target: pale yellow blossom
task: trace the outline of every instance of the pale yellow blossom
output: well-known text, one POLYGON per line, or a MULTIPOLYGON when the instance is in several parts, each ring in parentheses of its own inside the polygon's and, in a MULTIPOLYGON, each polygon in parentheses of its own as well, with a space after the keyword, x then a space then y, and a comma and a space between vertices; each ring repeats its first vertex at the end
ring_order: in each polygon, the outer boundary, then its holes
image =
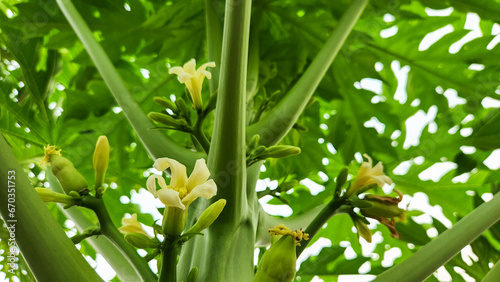
POLYGON ((203 104, 201 95, 202 85, 205 78, 211 79, 211 73, 205 69, 208 67, 216 67, 215 62, 209 62, 202 65, 196 70, 196 59, 192 59, 181 67, 179 66, 170 68, 169 71, 170 74, 176 74, 178 77, 178 81, 185 84, 192 98, 193 102, 193 107, 198 110, 203 110, 203 104))
POLYGON ((185 166, 175 160, 167 158, 160 158, 155 161, 154 166, 157 170, 162 171, 170 167, 171 173, 171 182, 167 185, 164 178, 159 175, 151 175, 147 181, 147 189, 167 207, 175 207, 184 210, 198 197, 202 197, 209 199, 216 195, 217 189, 215 182, 212 179, 208 180, 210 173, 204 159, 197 160, 194 169, 188 179, 185 166), (161 187, 158 191, 156 183, 161 187))
POLYGON ((137 233, 145 235, 150 238, 151 238, 144 230, 142 226, 138 220, 137 219, 137 214, 133 214, 131 218, 122 218, 122 227, 118 228, 121 233, 126 234, 137 233))
POLYGON ((368 159, 368 162, 363 162, 359 170, 356 178, 354 182, 350 187, 345 196, 347 198, 359 191, 361 189, 369 185, 376 183, 379 187, 383 187, 385 184, 392 185, 392 180, 388 176, 384 175, 383 170, 383 166, 381 162, 377 163, 374 167, 372 160, 368 155, 364 154, 363 156, 368 159))

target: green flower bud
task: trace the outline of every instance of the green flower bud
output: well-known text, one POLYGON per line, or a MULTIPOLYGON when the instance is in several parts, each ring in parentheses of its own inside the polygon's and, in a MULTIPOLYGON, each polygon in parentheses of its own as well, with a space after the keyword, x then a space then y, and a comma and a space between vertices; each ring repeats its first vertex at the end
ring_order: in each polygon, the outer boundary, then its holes
POLYGON ((61 203, 69 205, 75 205, 77 202, 77 198, 63 194, 55 192, 49 189, 45 188, 35 188, 36 191, 41 198, 44 202, 54 202, 61 203))
POLYGON ((340 195, 342 188, 342 186, 346 183, 348 174, 348 168, 346 167, 344 167, 339 173, 336 180, 336 184, 335 193, 334 191, 335 198, 338 198, 340 195))
POLYGON ((96 144, 93 159, 93 165, 95 172, 95 187, 97 188, 101 187, 104 181, 105 174, 108 167, 109 160, 109 156, 110 148, 108 140, 106 136, 100 136, 96 144))
POLYGON ((248 150, 251 151, 255 149, 258 145, 260 141, 260 135, 256 134, 250 139, 250 141, 248 143, 248 150))
POLYGON ((179 111, 179 110, 175 104, 169 99, 162 97, 154 97, 154 102, 166 108, 171 110, 175 113, 177 114, 179 111))
POLYGON ((300 154, 301 150, 300 148, 294 146, 286 145, 275 145, 277 146, 273 146, 266 149, 260 154, 258 156, 259 159, 276 158, 282 158, 300 154))
POLYGON ((406 211, 398 207, 398 203, 402 200, 402 195, 399 191, 395 190, 401 197, 396 198, 384 196, 369 195, 365 195, 365 198, 361 201, 370 203, 372 207, 361 208, 361 212, 364 216, 374 218, 392 218, 396 217, 404 219, 406 211))
POLYGON ((197 267, 193 267, 189 273, 187 278, 187 282, 196 282, 196 281, 198 274, 198 269, 197 267))
POLYGON ((46 163, 50 164, 52 172, 57 178, 66 194, 68 194, 72 191, 80 192, 85 191, 88 187, 88 183, 86 179, 77 171, 71 162, 67 159, 61 156, 60 150, 56 150, 54 146, 49 145, 44 147, 45 151, 45 156, 42 160, 42 164, 46 163))
POLYGON ((202 214, 196 223, 196 224, 191 227, 186 233, 199 233, 210 226, 218 217, 224 208, 226 203, 226 199, 221 199, 209 206, 202 214))
POLYGON ((190 116, 190 112, 183 98, 177 98, 175 102, 175 104, 177 107, 180 113, 181 114, 185 117, 189 117, 190 116))
POLYGON ((158 247, 160 243, 156 240, 149 237, 143 234, 139 233, 129 233, 124 236, 125 240, 130 244, 137 248, 142 248, 140 249, 149 248, 154 248, 158 247))
POLYGON ((205 110, 206 113, 210 112, 216 108, 217 99, 218 95, 218 94, 216 91, 210 98, 205 110))
POLYGON ((363 238, 369 243, 371 243, 372 239, 372 235, 371 231, 368 227, 366 219, 360 216, 355 214, 351 214, 351 218, 354 224, 354 225, 358 232, 358 236, 363 238))
POLYGON ((282 235, 280 239, 275 242, 271 246, 263 255, 260 262, 256 273, 254 277, 254 282, 284 282, 282 281, 292 282, 296 272, 296 242, 292 235, 282 235))
POLYGON ((187 122, 183 119, 176 119, 169 115, 161 113, 153 112, 152 112, 148 114, 149 118, 158 123, 168 126, 176 128, 184 128, 188 127, 188 126, 187 122))

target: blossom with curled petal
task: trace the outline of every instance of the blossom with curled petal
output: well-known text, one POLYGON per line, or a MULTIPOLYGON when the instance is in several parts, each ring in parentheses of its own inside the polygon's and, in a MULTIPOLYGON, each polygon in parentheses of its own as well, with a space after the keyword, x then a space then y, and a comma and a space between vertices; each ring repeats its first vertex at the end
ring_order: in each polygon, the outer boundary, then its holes
POLYGON ((364 154, 363 156, 368 159, 368 162, 363 162, 358 172, 356 179, 347 192, 345 197, 347 198, 359 191, 361 189, 367 186, 376 183, 379 187, 383 187, 385 183, 386 184, 392 185, 392 180, 388 176, 384 175, 383 170, 383 166, 381 162, 377 163, 374 167, 372 160, 368 155, 364 154))
POLYGON ((169 71, 170 74, 176 74, 179 82, 185 84, 192 98, 194 108, 198 110, 203 110, 203 104, 201 94, 202 85, 205 78, 211 79, 211 73, 205 69, 208 67, 216 67, 215 62, 209 62, 202 65, 196 70, 196 59, 192 59, 181 67, 179 66, 170 68, 169 71))
POLYGON ((185 166, 175 160, 168 158, 158 158, 154 164, 154 168, 160 171, 170 168, 171 172, 171 182, 167 185, 163 177, 159 175, 151 175, 147 181, 147 189, 167 207, 175 207, 184 210, 198 197, 202 197, 209 199, 216 195, 217 189, 215 182, 212 179, 208 180, 210 173, 204 159, 197 159, 194 169, 188 179, 185 166), (157 182, 160 187, 157 191, 157 182))
POLYGON ((118 229, 121 233, 126 234, 137 233, 145 235, 150 238, 152 238, 143 230, 142 226, 138 220, 137 219, 137 214, 133 214, 131 218, 122 218, 122 227, 118 228, 118 229))

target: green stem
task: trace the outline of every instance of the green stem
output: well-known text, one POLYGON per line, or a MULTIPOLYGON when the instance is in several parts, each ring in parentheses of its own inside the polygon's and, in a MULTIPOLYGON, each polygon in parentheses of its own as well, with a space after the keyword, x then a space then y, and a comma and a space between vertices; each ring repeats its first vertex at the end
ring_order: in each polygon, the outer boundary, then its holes
MULTIPOLYGON (((17 161, 9 146, 0 134, 0 150, 2 156, 0 160, 0 212, 8 227, 12 227, 13 234, 16 244, 22 253, 32 272, 38 281, 75 281, 75 277, 80 281, 103 281, 89 265, 77 249, 40 198, 22 168, 17 161)), ((7 251, 2 255, 6 257, 11 254, 7 251)), ((3 272, 9 269, 2 269, 3 272)))
POLYGON ((500 260, 498 261, 497 261, 493 267, 481 281, 482 282, 496 282, 500 276, 500 260))
POLYGON ((152 272, 144 258, 139 256, 135 248, 125 241, 124 237, 112 222, 103 200, 102 199, 98 199, 92 196, 83 196, 83 206, 93 210, 98 218, 102 234, 108 238, 112 242, 116 245, 127 258, 141 278, 141 281, 153 281, 157 279, 156 275, 152 272))
MULTIPOLYGON (((104 236, 88 238, 87 242, 99 253, 102 255, 115 271, 120 280, 125 281, 140 281, 140 278, 133 268, 129 261, 115 245, 104 236)), ((94 221, 87 217, 82 210, 82 207, 73 207, 68 209, 64 209, 62 204, 58 204, 61 212, 74 222, 78 230, 82 232, 89 227, 95 225, 94 221)), ((65 193, 57 179, 51 171, 51 169, 46 169, 47 180, 50 184, 50 188, 54 191, 60 193, 65 193)))
POLYGON ((167 245, 161 252, 161 261, 160 272, 158 282, 177 282, 177 259, 179 251, 179 247, 176 241, 168 240, 166 241, 167 245))
POLYGON ((228 200, 224 210, 208 231, 207 253, 216 259, 206 259, 204 266, 200 268, 200 279, 204 281, 245 281, 253 278, 253 254, 254 236, 253 223, 248 212, 246 188, 245 100, 248 49, 251 7, 251 0, 228 0, 226 3, 219 86, 212 141, 208 158, 208 166, 218 187, 218 194, 212 201, 222 198, 228 200))
POLYGON ((455 224, 455 225, 421 248, 414 254, 404 261, 379 275, 374 281, 394 282, 399 281, 423 281, 441 266, 451 259, 463 248, 469 244, 500 219, 500 193, 497 193, 490 201, 482 204, 455 224))
POLYGON ((180 146, 167 136, 159 131, 149 130, 155 126, 151 120, 144 114, 138 104, 133 100, 131 95, 117 71, 101 46, 94 37, 92 32, 87 25, 70 0, 56 0, 61 10, 83 44, 117 102, 122 109, 126 117, 134 129, 148 151, 153 158, 166 157, 175 159, 188 166, 194 165, 195 160, 202 157, 205 154, 196 153, 188 150, 180 146))
POLYGON ((208 154, 210 147, 210 142, 206 136, 202 129, 203 122, 205 118, 203 111, 198 111, 198 117, 193 129, 192 133, 203 148, 206 153, 208 154))
POLYGON ((258 133, 261 137, 262 145, 268 146, 278 144, 292 127, 306 106, 320 82, 344 43, 367 4, 368 0, 353 0, 345 13, 339 21, 336 28, 332 34, 301 78, 297 82, 285 97, 278 103, 274 109, 266 114, 262 119, 248 127, 247 132, 248 139, 258 133))
POLYGON ((337 213, 339 208, 344 204, 344 201, 332 201, 326 205, 321 211, 311 222, 307 227, 304 232, 309 234, 311 239, 306 241, 302 241, 300 246, 297 246, 296 250, 297 258, 301 254, 303 250, 307 247, 310 241, 329 219, 337 213))

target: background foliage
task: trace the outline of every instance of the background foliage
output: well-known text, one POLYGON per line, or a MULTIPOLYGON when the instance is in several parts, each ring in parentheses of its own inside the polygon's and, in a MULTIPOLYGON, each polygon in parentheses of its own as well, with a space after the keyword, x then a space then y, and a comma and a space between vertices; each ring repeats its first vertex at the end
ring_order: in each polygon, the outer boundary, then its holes
MULTIPOLYGON (((301 147, 302 155, 266 163, 261 179, 275 180, 310 179, 325 188, 315 196, 303 182, 292 190, 270 200, 269 204, 290 206, 294 216, 326 202, 336 184, 332 181, 343 166, 348 165, 351 173, 356 172, 363 152, 383 162, 387 173, 406 196, 424 192, 432 206, 439 205, 447 219, 454 223, 497 190, 500 184, 499 159, 495 159, 496 166, 486 166, 484 162, 492 152, 500 147, 500 87, 500 70, 497 63, 500 52, 498 44, 500 5, 498 1, 467 1, 463 0, 435 1, 385 1, 373 0, 320 84, 311 103, 282 143, 301 147), (426 180, 424 171, 444 162, 456 165, 439 179, 426 180), (422 42, 426 35, 447 26, 450 31, 426 48, 422 42), (476 16, 480 19, 475 34, 465 23, 476 16), (427 122, 420 127, 413 119, 427 116, 427 122), (433 16, 433 10, 445 10, 438 16, 433 16)), ((93 174, 91 157, 97 136, 108 135, 112 149, 107 181, 113 184, 106 194, 105 200, 116 225, 124 214, 139 212, 140 206, 119 199, 145 186, 145 171, 152 166, 152 161, 118 107, 85 50, 53 0, 3 0, 0 4, 0 129, 37 187, 47 185, 44 171, 39 165, 45 144, 56 144, 84 175, 91 179, 93 174)), ((183 88, 168 71, 168 67, 182 64, 192 58, 205 63, 204 1, 121 0, 93 1, 73 0, 75 5, 97 37, 144 112, 163 110, 151 100, 154 96, 181 97, 188 100, 183 88)), ((248 124, 256 122, 288 91, 318 52, 350 1, 288 1, 253 1, 251 49, 257 50, 260 57, 257 90, 248 97, 248 124)), ((429 235, 446 230, 446 224, 434 219, 417 224, 411 217, 422 213, 410 211, 407 223, 397 225, 402 240, 392 239, 385 227, 376 226, 374 231, 382 235, 372 246, 373 252, 363 251, 348 216, 335 216, 314 240, 320 236, 331 240, 331 247, 326 247, 303 263, 298 273, 299 281, 308 281, 315 275, 328 281, 336 280, 339 274, 357 274, 362 264, 364 272, 376 274, 393 265, 383 260, 396 247, 401 253, 394 263, 402 261, 431 239, 429 235)), ((462 281, 461 271, 479 280, 500 257, 500 225, 498 224, 470 245, 478 260, 468 264, 459 255, 445 266, 453 281, 462 281)), ((191 139, 185 133, 165 132, 181 144, 192 148, 191 139)), ((84 242, 80 251, 95 260, 96 252, 84 242)), ((224 1, 211 1, 222 22, 224 1)), ((49 206, 62 226, 65 221, 64 215, 54 206, 49 206)), ((141 215, 138 220, 151 225, 153 218, 148 215, 141 215)), ((210 135, 212 121, 208 121, 205 130, 210 135)), ((207 102, 210 93, 206 90, 204 97, 207 102)))

